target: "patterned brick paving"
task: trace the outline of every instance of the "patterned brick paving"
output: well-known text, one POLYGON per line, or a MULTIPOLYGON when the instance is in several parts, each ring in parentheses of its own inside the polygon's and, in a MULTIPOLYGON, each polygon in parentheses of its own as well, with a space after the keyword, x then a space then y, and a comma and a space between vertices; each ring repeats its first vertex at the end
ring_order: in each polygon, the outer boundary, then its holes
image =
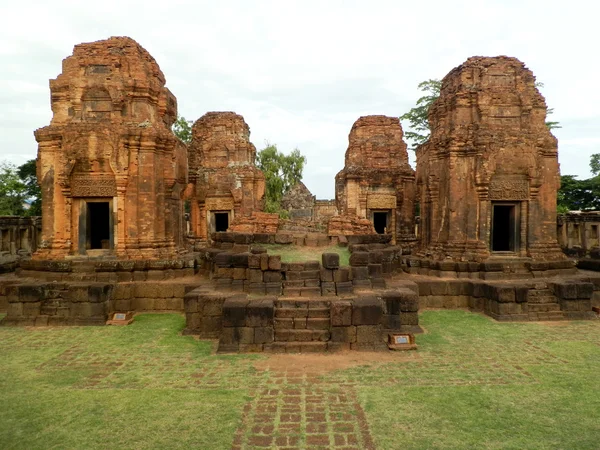
POLYGON ((267 386, 262 386, 255 391, 253 400, 246 405, 244 412, 244 420, 234 439, 232 449, 265 448, 298 449, 302 448, 321 449, 368 449, 375 448, 369 432, 364 412, 357 400, 354 385, 350 383, 342 383, 334 386, 329 383, 324 383, 320 377, 305 370, 284 370, 274 372, 267 386))

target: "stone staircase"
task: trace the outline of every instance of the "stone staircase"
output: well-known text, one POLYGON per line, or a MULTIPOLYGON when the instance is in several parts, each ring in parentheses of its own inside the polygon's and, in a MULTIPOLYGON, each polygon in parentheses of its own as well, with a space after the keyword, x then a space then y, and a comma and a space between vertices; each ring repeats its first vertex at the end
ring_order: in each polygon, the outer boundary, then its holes
POLYGON ((528 315, 530 320, 563 320, 566 318, 565 314, 561 309, 557 299, 548 288, 539 288, 537 289, 531 289, 527 294, 528 315))
POLYGON ((330 301, 319 297, 308 298, 304 297, 282 297, 275 301, 274 314, 274 342, 271 348, 272 352, 321 352, 327 350, 331 334, 330 301))

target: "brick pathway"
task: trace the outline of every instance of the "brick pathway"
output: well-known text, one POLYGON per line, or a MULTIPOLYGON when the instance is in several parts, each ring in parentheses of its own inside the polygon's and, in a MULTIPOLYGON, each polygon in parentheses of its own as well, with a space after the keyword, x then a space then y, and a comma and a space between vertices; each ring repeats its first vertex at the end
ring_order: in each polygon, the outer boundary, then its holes
POLYGON ((267 384, 258 388, 254 393, 252 401, 245 405, 243 423, 234 436, 233 449, 265 448, 292 449, 308 448, 315 449, 375 449, 367 424, 364 412, 358 402, 353 384, 345 383, 334 385, 322 382, 317 374, 305 369, 275 370, 272 374, 267 384))

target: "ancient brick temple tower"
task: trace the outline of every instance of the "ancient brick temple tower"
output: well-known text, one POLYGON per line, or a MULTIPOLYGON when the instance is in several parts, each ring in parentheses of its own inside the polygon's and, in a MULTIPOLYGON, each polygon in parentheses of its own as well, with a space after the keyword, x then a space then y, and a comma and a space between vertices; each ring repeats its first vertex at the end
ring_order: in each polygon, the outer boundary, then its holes
POLYGON ((153 57, 135 41, 126 37, 113 37, 106 40, 74 46, 74 54, 63 61, 63 73, 50 82, 53 117, 50 125, 35 131, 35 136, 39 144, 37 173, 43 192, 43 209, 42 242, 35 258, 61 258, 68 255, 112 255, 122 258, 166 258, 183 246, 182 225, 182 194, 187 181, 186 148, 170 131, 177 114, 177 100, 165 86, 165 78, 153 57))
POLYGON ((243 117, 233 112, 209 112, 196 121, 192 128, 192 140, 189 150, 189 180, 193 187, 191 197, 191 220, 192 232, 197 239, 206 240, 211 232, 226 231, 236 216, 248 216, 254 211, 262 211, 265 188, 265 179, 263 173, 255 166, 256 148, 249 140, 250 130, 243 117))
POLYGON ((354 124, 349 135, 349 144, 345 157, 345 168, 336 175, 335 181, 336 199, 340 214, 354 216, 371 220, 377 233, 391 234, 395 243, 411 246, 415 242, 414 224, 415 173, 408 163, 407 147, 403 140, 403 132, 398 118, 377 115, 360 117, 354 124))
POLYGON ((559 168, 557 158, 557 140, 545 125, 546 103, 536 87, 534 75, 517 58, 501 57, 472 57, 449 73, 443 80, 440 96, 429 110, 429 121, 432 132, 428 141, 417 149, 417 179, 421 216, 421 255, 439 259, 481 261, 491 257, 524 257, 547 260, 564 258, 556 240, 556 195, 559 184, 559 168))

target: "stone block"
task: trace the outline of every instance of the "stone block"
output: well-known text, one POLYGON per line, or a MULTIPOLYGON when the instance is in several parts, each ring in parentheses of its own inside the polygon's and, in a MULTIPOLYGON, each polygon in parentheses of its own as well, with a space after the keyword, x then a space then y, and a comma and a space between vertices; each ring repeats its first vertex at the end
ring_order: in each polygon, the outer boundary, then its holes
POLYGON ((266 294, 275 295, 281 295, 282 291, 282 283, 280 282, 268 282, 266 283, 265 284, 265 292, 266 294))
POLYGON ((352 343, 356 342, 357 337, 357 333, 356 328, 358 327, 352 326, 335 326, 331 328, 331 341, 334 342, 348 343, 352 343))
POLYGON ((299 272, 304 271, 305 269, 304 263, 287 263, 288 271, 299 272))
POLYGON ((530 288, 528 287, 522 286, 519 286, 515 287, 515 302, 518 303, 524 303, 528 301, 528 295, 530 288))
POLYGON ((248 303, 246 311, 246 326, 255 327, 265 327, 273 325, 274 309, 274 299, 261 299, 259 300, 252 300, 248 303))
POLYGON ((147 271, 143 270, 145 271, 136 271, 132 272, 132 279, 134 282, 137 281, 146 281, 148 277, 147 271))
POLYGON ((369 252, 369 264, 382 264, 383 260, 383 252, 380 250, 373 250, 369 252))
POLYGON ((374 296, 367 296, 361 297, 355 299, 352 306, 352 325, 376 325, 380 323, 383 312, 382 309, 382 302, 374 296))
POLYGON ((582 299, 591 299, 592 296, 594 291, 594 287, 593 283, 584 282, 581 282, 577 283, 577 298, 582 299))
POLYGON ((203 295, 198 298, 198 311, 202 313, 203 316, 221 316, 223 311, 223 305, 225 298, 221 295, 217 293, 208 293, 203 295))
POLYGON ((321 266, 318 260, 310 260, 304 262, 304 270, 307 271, 318 271, 321 267, 321 266))
POLYGON ((330 327, 330 319, 328 318, 312 318, 310 317, 306 319, 306 327, 307 329, 318 330, 328 330, 330 327))
POLYGON ((113 304, 114 306, 114 310, 117 312, 127 312, 132 310, 132 300, 130 299, 122 299, 118 300, 115 300, 113 304))
POLYGON ((336 287, 336 292, 338 296, 349 295, 353 293, 353 286, 352 282, 348 281, 346 282, 337 282, 335 283, 336 287))
POLYGON ((132 298, 132 302, 133 310, 138 311, 150 311, 154 310, 154 303, 155 299, 153 298, 145 298, 137 297, 133 299, 132 298))
POLYGON ((301 279, 306 280, 312 280, 310 279, 316 280, 320 280, 320 270, 316 269, 318 270, 305 270, 301 272, 301 279))
POLYGON ((276 271, 280 271, 281 269, 281 256, 279 255, 272 255, 268 257, 268 269, 271 270, 276 271))
POLYGON ((223 310, 223 327, 244 327, 246 323, 246 316, 247 306, 249 302, 247 299, 235 298, 229 298, 224 301, 222 308, 223 310))
POLYGON ((232 280, 231 283, 231 290, 234 291, 243 291, 244 289, 244 285, 245 281, 243 280, 232 280))
POLYGON ((516 302, 516 295, 514 286, 494 286, 495 295, 491 297, 496 299, 501 303, 509 303, 516 302))
POLYGON ((280 282, 282 279, 282 273, 279 271, 268 270, 270 271, 267 271, 263 272, 264 281, 267 283, 280 282))
POLYGON ((231 267, 232 261, 232 254, 228 252, 222 252, 215 255, 214 260, 215 265, 219 267, 231 267))
POLYGON ((331 269, 321 268, 320 271, 320 277, 321 281, 329 282, 333 282, 334 280, 334 275, 335 269, 331 269))
POLYGON ((286 280, 293 281, 303 281, 302 275, 303 271, 287 271, 286 273, 285 271, 285 276, 286 280))
POLYGON ((339 300, 337 301, 332 301, 330 305, 330 318, 332 326, 348 326, 352 324, 352 302, 348 300, 339 300))
MULTIPOLYGON (((66 296, 67 299, 72 302, 88 302, 88 286, 84 285, 70 285, 68 288, 68 292, 66 296)), ((34 296, 29 296, 30 299, 34 296)))
POLYGON ((578 293, 577 286, 575 282, 556 282, 558 283, 553 283, 549 285, 556 296, 560 299, 574 299, 578 298, 578 293))
POLYGON ((340 267, 338 270, 334 271, 333 276, 334 274, 334 282, 338 283, 339 282, 346 282, 350 281, 350 268, 344 267, 340 267))
POLYGON ((263 253, 261 254, 260 255, 260 269, 264 271, 269 270, 269 256, 267 253, 263 253))
POLYGON ((350 259, 350 265, 354 267, 355 266, 367 266, 369 263, 369 252, 357 251, 355 251, 351 254, 350 259))
MULTIPOLYGON (((323 253, 322 256, 322 264, 323 268, 328 269, 335 269, 339 268, 339 254, 337 253, 323 253)), ((329 280, 327 281, 331 281, 333 280, 329 280)))
POLYGON ((252 269, 260 269, 261 263, 260 265, 260 261, 261 259, 260 254, 256 254, 252 253, 248 255, 248 267, 252 269))
POLYGON ((265 283, 261 282, 259 283, 250 283, 248 289, 248 293, 256 295, 264 295, 266 292, 266 288, 265 283))
POLYGON ((418 325, 418 313, 414 312, 405 312, 400 315, 400 321, 401 325, 418 325))
POLYGON ((335 296, 336 294, 336 288, 335 283, 331 282, 321 282, 321 295, 324 296, 335 296))
POLYGON ((392 330, 399 330, 401 326, 400 317, 400 315, 396 315, 384 314, 382 317, 382 324, 384 328, 392 330))
POLYGON ((293 242, 293 235, 285 233, 276 233, 274 237, 274 242, 277 244, 292 244, 293 242))
POLYGON ((231 269, 232 279, 235 280, 243 280, 247 278, 247 269, 239 267, 238 267, 231 269))
POLYGON ((382 262, 381 267, 382 265, 382 273, 384 274, 388 274, 393 273, 394 269, 393 263, 389 262, 382 262))
POLYGON ((356 327, 356 342, 360 344, 376 344, 382 341, 381 333, 381 329, 380 325, 361 325, 356 327))
POLYGON ((274 331, 272 326, 267 327, 256 327, 254 331, 255 331, 254 340, 256 344, 263 344, 272 343, 274 340, 274 331))
POLYGON ((251 327, 237 327, 235 332, 237 336, 237 341, 241 344, 254 344, 255 336, 255 328, 251 327))
POLYGON ((247 278, 250 282, 251 283, 260 283, 264 281, 263 275, 263 271, 259 269, 248 269, 247 274, 247 278))
POLYGON ((259 244, 268 244, 270 241, 271 235, 267 233, 255 233, 254 236, 254 243, 259 244))
POLYGON ((231 256, 231 258, 232 266, 238 268, 245 268, 249 267, 249 260, 250 254, 248 253, 236 253, 231 256))
POLYGON ((369 289, 372 287, 370 279, 353 279, 352 284, 354 288, 369 289))
POLYGON ((320 287, 321 283, 318 279, 311 279, 307 280, 304 280, 304 287, 320 287))
POLYGON ((309 308, 308 313, 308 318, 325 318, 329 319, 330 317, 330 309, 329 305, 321 308, 309 308))
POLYGON ((382 265, 380 264, 369 264, 368 267, 368 273, 370 278, 381 278, 382 276, 382 265))
POLYGON ((355 266, 351 267, 352 281, 359 280, 365 280, 369 279, 369 270, 368 266, 355 266))
POLYGON ((24 315, 23 312, 23 303, 21 302, 12 302, 8 304, 7 315, 10 318, 22 317, 24 315))

